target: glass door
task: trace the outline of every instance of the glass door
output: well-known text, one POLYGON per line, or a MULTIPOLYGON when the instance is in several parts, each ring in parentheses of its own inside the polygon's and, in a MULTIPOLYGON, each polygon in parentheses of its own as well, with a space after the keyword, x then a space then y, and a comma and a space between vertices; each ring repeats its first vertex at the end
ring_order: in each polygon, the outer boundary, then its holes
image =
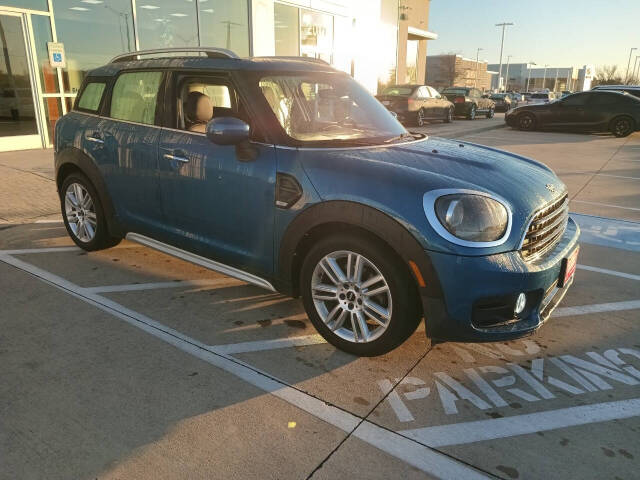
POLYGON ((42 142, 38 125, 38 112, 35 107, 36 101, 33 83, 33 65, 27 44, 26 26, 23 15, 18 13, 0 11, 0 151, 15 150, 31 148, 42 148, 42 142))

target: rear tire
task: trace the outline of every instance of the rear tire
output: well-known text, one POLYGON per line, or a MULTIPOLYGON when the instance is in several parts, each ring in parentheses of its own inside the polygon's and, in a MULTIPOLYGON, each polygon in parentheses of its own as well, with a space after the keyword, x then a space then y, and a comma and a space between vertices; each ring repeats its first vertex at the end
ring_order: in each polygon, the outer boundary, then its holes
POLYGON ((473 105, 472 105, 467 115, 467 119, 470 120, 474 120, 476 116, 476 108, 475 104, 473 105))
POLYGON ((453 122, 454 112, 454 108, 448 108, 446 114, 445 113, 444 123, 451 123, 453 122))
POLYGON ((489 119, 494 117, 495 111, 494 107, 490 107, 489 111, 487 112, 486 117, 487 118, 489 119))
POLYGON ((517 126, 519 130, 528 131, 534 130, 536 125, 536 120, 533 114, 526 112, 521 114, 517 118, 517 126))
POLYGON ((373 356, 385 354, 404 342, 415 330, 421 319, 417 291, 408 271, 384 243, 367 235, 355 233, 340 233, 320 239, 306 255, 301 269, 300 284, 301 295, 307 315, 317 330, 329 343, 346 352, 360 356, 373 356))
POLYGON ((613 119, 610 123, 609 129, 613 135, 620 138, 625 137, 631 134, 635 129, 635 123, 633 119, 627 116, 618 116, 613 119))
POLYGON ((60 191, 61 210, 65 226, 69 235, 76 245, 86 251, 96 251, 117 245, 122 239, 109 236, 106 219, 99 195, 93 185, 83 173, 73 172, 63 180, 60 191))

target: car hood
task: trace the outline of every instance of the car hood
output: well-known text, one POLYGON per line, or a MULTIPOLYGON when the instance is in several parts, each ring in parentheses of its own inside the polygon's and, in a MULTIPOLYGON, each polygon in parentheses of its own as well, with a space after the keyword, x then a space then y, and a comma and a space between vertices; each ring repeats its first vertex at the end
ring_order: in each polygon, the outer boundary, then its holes
POLYGON ((515 154, 463 141, 430 137, 421 141, 375 148, 327 149, 300 149, 299 154, 304 168, 322 200, 353 200, 369 204, 404 220, 406 225, 423 221, 422 196, 430 190, 455 188, 482 191, 499 197, 508 203, 513 213, 514 248, 523 234, 529 219, 536 210, 562 195, 566 188, 553 172, 543 164, 515 154), (420 204, 420 211, 412 217, 406 204, 420 204))

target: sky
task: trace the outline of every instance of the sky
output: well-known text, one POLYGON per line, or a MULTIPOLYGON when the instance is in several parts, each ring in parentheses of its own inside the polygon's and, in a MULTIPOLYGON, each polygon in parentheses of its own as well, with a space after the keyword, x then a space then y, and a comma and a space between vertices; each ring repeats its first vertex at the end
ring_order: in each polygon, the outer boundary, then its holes
POLYGON ((582 67, 588 63, 597 67, 616 64, 625 73, 631 47, 639 47, 633 54, 631 65, 635 60, 635 55, 640 55, 640 0, 538 0, 534 2, 522 0, 430 0, 429 31, 439 34, 439 39, 428 42, 428 55, 456 53, 475 60, 477 48, 482 48, 479 59, 498 64, 502 27, 496 27, 495 23, 514 22, 514 26, 507 27, 503 59, 506 64, 506 55, 512 55, 511 63, 534 62, 541 65, 582 67))

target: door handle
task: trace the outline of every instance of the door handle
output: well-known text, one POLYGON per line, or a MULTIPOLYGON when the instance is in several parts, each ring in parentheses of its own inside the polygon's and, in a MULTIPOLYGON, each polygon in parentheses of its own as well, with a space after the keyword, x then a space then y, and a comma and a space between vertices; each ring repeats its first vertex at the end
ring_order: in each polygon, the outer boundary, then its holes
POLYGON ((189 159, 184 157, 178 156, 171 154, 168 153, 163 155, 164 158, 171 161, 177 161, 182 163, 186 163, 189 162, 189 159))
POLYGON ((93 134, 86 137, 87 141, 99 144, 104 144, 104 140, 103 140, 100 138, 98 138, 97 134, 93 134))

